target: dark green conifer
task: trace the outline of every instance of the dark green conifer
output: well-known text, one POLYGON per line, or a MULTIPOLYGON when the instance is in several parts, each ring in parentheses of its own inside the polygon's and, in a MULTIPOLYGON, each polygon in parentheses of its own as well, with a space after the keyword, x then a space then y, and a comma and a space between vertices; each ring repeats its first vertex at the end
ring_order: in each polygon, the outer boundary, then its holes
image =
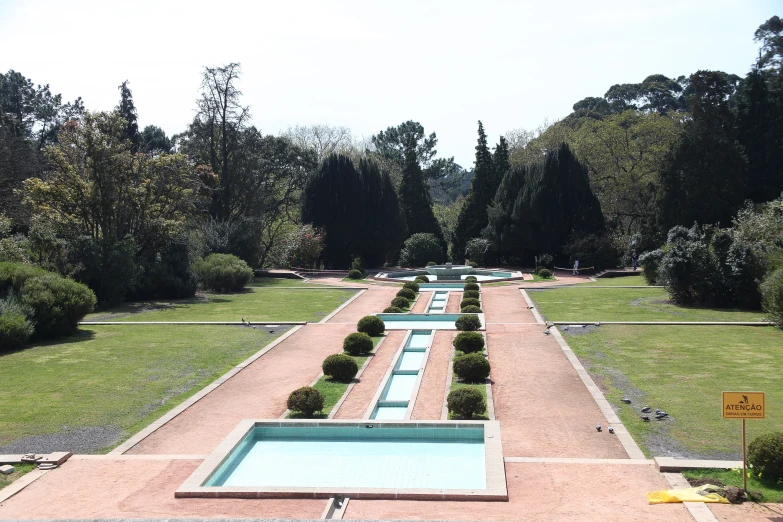
POLYGON ((400 186, 400 200, 409 235, 417 233, 433 233, 443 242, 443 235, 432 208, 432 203, 423 176, 416 150, 416 142, 411 140, 406 145, 404 154, 405 165, 400 186))

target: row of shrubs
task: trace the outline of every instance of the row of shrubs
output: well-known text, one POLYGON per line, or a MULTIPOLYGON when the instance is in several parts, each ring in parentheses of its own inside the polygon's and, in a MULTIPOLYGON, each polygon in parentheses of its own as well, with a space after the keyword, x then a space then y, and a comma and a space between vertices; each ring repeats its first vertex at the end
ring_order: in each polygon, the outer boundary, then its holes
POLYGON ((31 265, 21 263, 1 262, 0 267, 0 351, 17 349, 31 340, 49 339, 70 334, 76 329, 79 321, 94 309, 96 302, 96 296, 86 285, 31 265))
MULTIPOLYGON (((357 324, 357 331, 346 336, 343 342, 343 353, 328 355, 322 363, 322 372, 334 381, 348 383, 357 375, 359 368, 353 356, 368 355, 373 349, 373 342, 372 337, 379 336, 385 332, 385 324, 378 316, 364 316, 357 324)), ((320 391, 312 387, 303 387, 296 390, 289 395, 287 402, 287 408, 305 417, 312 417, 317 411, 322 411, 324 404, 324 396, 320 391)))
POLYGON ((415 300, 416 295, 419 291, 419 283, 423 282, 427 282, 430 280, 425 276, 419 276, 412 282, 406 282, 403 286, 397 293, 390 306, 383 310, 384 313, 403 313, 410 308, 411 302, 415 300))
POLYGON ((482 313, 480 298, 480 288, 477 282, 477 278, 474 276, 468 276, 465 280, 463 295, 463 298, 460 304, 461 313, 482 313))

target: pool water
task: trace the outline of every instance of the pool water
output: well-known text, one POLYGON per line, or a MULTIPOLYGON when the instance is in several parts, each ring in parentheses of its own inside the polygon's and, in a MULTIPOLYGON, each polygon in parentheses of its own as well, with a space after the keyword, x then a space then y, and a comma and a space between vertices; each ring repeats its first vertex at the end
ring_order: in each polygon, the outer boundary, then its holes
MULTIPOLYGON (((482 273, 478 272, 476 273, 461 276, 460 280, 463 280, 470 275, 474 276, 479 281, 491 282, 511 278, 513 275, 509 272, 500 272, 482 273)), ((439 281, 446 283, 450 282, 454 283, 455 279, 438 279, 439 276, 427 274, 426 275, 430 282, 439 281)), ((409 275, 405 276, 399 276, 393 278, 402 281, 414 281, 417 275, 409 275)))
MULTIPOLYGON (((427 314, 377 314, 384 322, 386 330, 456 330, 455 322, 462 314, 429 313, 427 314)), ((481 320, 483 325, 483 314, 477 314, 481 320)))
POLYGON ((370 418, 374 419, 395 420, 404 420, 418 382, 419 374, 426 362, 426 352, 430 342, 432 332, 428 330, 420 331, 412 331, 395 363, 392 373, 386 382, 370 418))
POLYGON ((392 427, 368 424, 357 426, 278 427, 258 426, 252 429, 204 485, 209 486, 261 487, 362 488, 486 489, 484 431, 482 426, 392 427))

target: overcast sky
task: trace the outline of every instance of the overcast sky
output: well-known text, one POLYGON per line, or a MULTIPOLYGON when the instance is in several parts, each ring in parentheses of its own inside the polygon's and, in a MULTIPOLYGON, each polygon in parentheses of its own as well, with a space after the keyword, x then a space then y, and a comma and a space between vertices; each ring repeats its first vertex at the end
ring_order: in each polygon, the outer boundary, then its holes
POLYGON ((243 72, 240 86, 256 126, 273 135, 291 125, 325 123, 349 127, 358 138, 413 118, 438 135, 440 156, 453 156, 465 167, 473 166, 477 119, 482 120, 492 143, 503 133, 518 127, 535 128, 545 120, 567 116, 573 103, 587 96, 602 96, 612 84, 638 82, 654 72, 674 77, 701 69, 715 69, 746 75, 758 52, 752 36, 756 28, 772 15, 783 15, 783 1, 665 0, 579 1, 331 1, 208 1, 24 1, 0 0, 0 71, 14 69, 70 99, 81 96, 89 110, 110 110, 118 103, 117 85, 128 78, 142 125, 156 124, 170 134, 182 131, 193 116, 202 66, 241 61, 243 72))

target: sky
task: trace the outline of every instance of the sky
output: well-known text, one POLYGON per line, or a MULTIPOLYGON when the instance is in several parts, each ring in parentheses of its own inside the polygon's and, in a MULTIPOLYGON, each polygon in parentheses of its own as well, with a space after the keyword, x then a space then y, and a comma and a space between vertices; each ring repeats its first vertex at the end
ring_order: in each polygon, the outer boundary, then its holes
POLYGON ((129 79, 141 126, 156 124, 170 135, 182 131, 194 116, 202 67, 241 62, 243 103, 250 106, 254 126, 274 135, 294 125, 328 124, 350 128, 357 139, 411 119, 420 122, 428 133, 437 132, 439 156, 454 158, 469 169, 474 161, 477 121, 481 119, 492 145, 500 135, 519 127, 530 129, 567 115, 574 103, 588 96, 601 96, 615 83, 638 83, 651 73, 675 77, 707 68, 745 75, 759 52, 752 33, 772 15, 783 15, 783 1, 742 0, 574 1, 425 1, 392 0, 324 1, 156 1, 0 0, 0 72, 12 69, 70 99, 81 96, 89 110, 111 110, 119 101, 118 84, 129 79))

